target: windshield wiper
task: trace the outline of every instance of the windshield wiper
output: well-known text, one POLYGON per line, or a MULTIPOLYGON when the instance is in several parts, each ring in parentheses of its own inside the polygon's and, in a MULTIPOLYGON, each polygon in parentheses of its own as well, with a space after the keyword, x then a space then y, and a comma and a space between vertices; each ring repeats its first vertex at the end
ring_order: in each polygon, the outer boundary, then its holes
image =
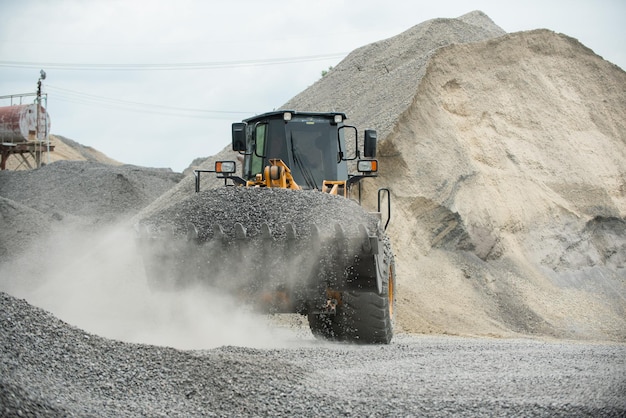
POLYGON ((317 189, 314 178, 311 171, 310 167, 305 166, 302 162, 299 154, 296 150, 294 144, 293 138, 293 134, 294 133, 290 132, 290 144, 293 157, 294 161, 302 175, 309 189, 317 189))

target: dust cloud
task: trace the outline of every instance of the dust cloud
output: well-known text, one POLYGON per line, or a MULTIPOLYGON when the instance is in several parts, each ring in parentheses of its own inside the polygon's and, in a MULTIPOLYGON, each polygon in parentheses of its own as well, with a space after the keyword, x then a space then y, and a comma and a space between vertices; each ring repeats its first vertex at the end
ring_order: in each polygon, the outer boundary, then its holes
POLYGON ((89 332, 108 338, 134 343, 141 343, 185 349, 207 349, 228 345, 267 348, 301 345, 314 340, 307 329, 301 328, 295 318, 277 321, 270 316, 257 314, 229 297, 198 285, 178 291, 154 291, 149 288, 135 232, 127 223, 96 230, 69 228, 52 233, 46 240, 42 240, 22 257, 0 266, 0 290, 49 311, 62 320, 89 332))

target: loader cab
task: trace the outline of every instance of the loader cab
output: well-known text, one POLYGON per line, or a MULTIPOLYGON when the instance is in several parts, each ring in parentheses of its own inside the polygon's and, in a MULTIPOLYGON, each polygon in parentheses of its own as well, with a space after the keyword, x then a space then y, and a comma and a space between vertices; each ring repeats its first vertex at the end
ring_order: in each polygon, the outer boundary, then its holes
POLYGON ((242 178, 249 180, 262 173, 265 166, 269 164, 269 159, 280 159, 288 166, 295 181, 304 189, 321 189, 324 180, 348 180, 347 163, 344 154, 346 149, 344 135, 343 122, 347 117, 342 113, 322 113, 283 111, 277 111, 260 115, 246 120, 242 123, 233 124, 233 149, 244 153, 242 178))

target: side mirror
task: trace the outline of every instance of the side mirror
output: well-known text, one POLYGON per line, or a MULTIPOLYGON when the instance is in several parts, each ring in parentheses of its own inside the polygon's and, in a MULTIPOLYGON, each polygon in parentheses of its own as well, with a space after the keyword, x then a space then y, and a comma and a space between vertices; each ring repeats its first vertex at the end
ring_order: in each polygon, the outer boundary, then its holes
POLYGON ((232 150, 239 152, 246 152, 246 128, 247 124, 242 122, 237 123, 232 123, 232 150))
POLYGON ((364 154, 365 158, 376 158, 376 153, 377 133, 375 130, 365 130, 364 135, 364 154))

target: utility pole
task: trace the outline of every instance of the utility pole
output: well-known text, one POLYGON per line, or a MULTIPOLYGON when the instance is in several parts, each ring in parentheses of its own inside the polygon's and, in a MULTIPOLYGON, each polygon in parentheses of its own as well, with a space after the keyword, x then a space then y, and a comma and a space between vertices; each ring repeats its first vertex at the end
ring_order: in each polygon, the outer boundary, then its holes
MULTIPOLYGON (((42 144, 38 141, 46 140, 46 156, 47 160, 46 163, 49 163, 49 142, 47 130, 47 112, 45 113, 46 121, 44 121, 44 135, 42 139, 41 134, 41 123, 40 119, 41 111, 40 113, 42 98, 41 100, 42 94, 41 92, 42 88, 42 81, 46 79, 46 73, 42 68, 40 71, 40 76, 38 80, 37 87, 36 104, 37 102, 36 136, 36 140, 38 144, 42 144)), ((35 152, 36 160, 36 165, 38 168, 41 164, 40 158, 41 152, 41 147, 38 153, 37 149, 35 152)))

